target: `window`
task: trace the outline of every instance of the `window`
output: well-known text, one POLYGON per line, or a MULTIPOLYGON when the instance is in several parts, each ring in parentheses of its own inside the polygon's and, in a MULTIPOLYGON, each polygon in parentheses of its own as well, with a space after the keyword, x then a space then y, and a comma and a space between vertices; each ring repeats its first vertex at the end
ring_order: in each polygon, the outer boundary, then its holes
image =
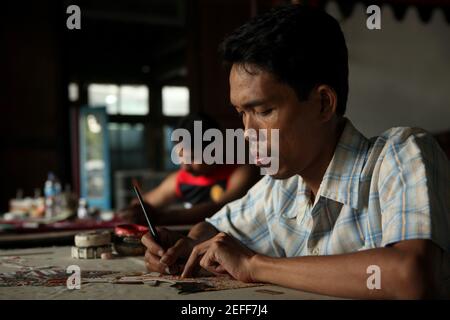
POLYGON ((144 170, 166 171, 175 170, 178 166, 172 163, 170 156, 173 145, 170 136, 179 117, 189 114, 189 91, 186 86, 172 85, 160 87, 159 84, 152 88, 155 95, 161 95, 155 98, 156 103, 151 110, 149 105, 150 97, 150 88, 146 85, 135 85, 111 83, 107 84, 91 83, 87 85, 87 97, 89 107, 93 109, 100 107, 106 107, 106 111, 109 116, 106 130, 109 136, 110 173, 111 177, 110 187, 112 192, 114 205, 121 204, 121 186, 116 184, 115 173, 119 175, 124 172, 144 170))
POLYGON ((186 116, 189 112, 189 91, 187 87, 177 86, 164 86, 162 90, 162 114, 166 116, 186 116))
POLYGON ((93 107, 106 106, 108 114, 118 114, 118 95, 119 91, 117 85, 93 84, 88 85, 88 104, 93 107))
MULTIPOLYGON (((149 154, 146 139, 148 131, 149 111, 149 88, 145 85, 129 85, 90 83, 87 88, 88 105, 93 110, 102 107, 106 107, 106 113, 109 114, 107 128, 109 139, 108 151, 111 165, 110 170, 110 183, 108 187, 110 191, 115 190, 115 181, 114 176, 116 172, 123 170, 137 170, 149 167, 149 154)), ((111 192, 114 197, 119 193, 111 192)), ((117 199, 113 198, 114 205, 117 199)))
POLYGON ((148 114, 149 110, 149 92, 147 86, 136 86, 124 85, 120 87, 120 113, 126 115, 144 115, 148 114))
POLYGON ((88 104, 92 107, 106 106, 108 115, 146 115, 149 111, 149 91, 146 85, 125 85, 103 84, 90 84, 88 87, 88 104))
POLYGON ((79 89, 78 84, 71 82, 68 86, 68 95, 69 101, 74 102, 78 100, 79 98, 79 89))
POLYGON ((113 171, 127 169, 127 170, 136 169, 140 169, 148 167, 146 152, 145 133, 145 126, 142 124, 116 123, 109 123, 108 127, 110 138, 110 145, 111 159, 113 171))

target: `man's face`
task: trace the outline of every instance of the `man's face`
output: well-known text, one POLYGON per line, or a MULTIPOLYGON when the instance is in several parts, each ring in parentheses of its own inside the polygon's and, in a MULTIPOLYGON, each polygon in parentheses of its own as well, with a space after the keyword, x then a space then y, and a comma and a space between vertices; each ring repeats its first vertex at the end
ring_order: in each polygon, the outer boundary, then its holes
POLYGON ((273 178, 284 179, 305 172, 318 159, 322 145, 326 138, 323 128, 324 124, 320 117, 320 99, 313 91, 308 100, 300 102, 294 90, 289 86, 280 82, 270 73, 251 66, 246 66, 246 70, 242 65, 234 64, 229 75, 230 86, 230 99, 232 104, 241 115, 245 130, 252 129, 268 129, 267 148, 270 156, 270 129, 279 129, 279 169, 273 178))

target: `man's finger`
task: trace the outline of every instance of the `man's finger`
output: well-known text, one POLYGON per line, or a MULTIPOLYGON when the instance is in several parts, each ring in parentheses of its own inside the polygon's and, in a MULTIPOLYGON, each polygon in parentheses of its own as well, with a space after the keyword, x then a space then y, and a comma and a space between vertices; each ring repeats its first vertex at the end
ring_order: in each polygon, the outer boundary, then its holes
POLYGON ((152 263, 160 263, 160 257, 157 255, 155 255, 148 250, 147 249, 144 256, 144 260, 148 261, 152 261, 152 263))
POLYGON ((184 267, 184 265, 178 264, 174 264, 170 266, 167 266, 165 269, 165 273, 172 275, 179 274, 183 271, 184 267))
POLYGON ((216 261, 214 257, 214 253, 211 252, 211 250, 207 251, 200 260, 199 265, 209 272, 216 273, 216 269, 219 265, 217 261, 216 261))
POLYGON ((183 278, 190 277, 193 273, 194 269, 198 267, 200 259, 201 259, 202 255, 206 252, 209 247, 211 241, 207 241, 205 242, 194 247, 194 248, 191 253, 182 273, 181 278, 183 278))
POLYGON ((146 253, 146 256, 145 263, 148 270, 153 272, 166 273, 166 269, 168 267, 164 265, 159 262, 159 257, 151 254, 147 255, 146 253))
POLYGON ((218 274, 228 274, 228 271, 221 265, 217 265, 214 272, 218 274))
POLYGON ((185 252, 188 250, 187 245, 188 245, 185 239, 179 239, 175 244, 173 247, 169 248, 161 258, 161 262, 166 264, 170 266, 171 265, 175 263, 180 257, 185 256, 189 253, 185 252))
POLYGON ((144 256, 144 260, 147 261, 151 261, 151 262, 156 264, 160 264, 160 257, 157 255, 155 255, 148 250, 147 249, 144 256))
POLYGON ((154 241, 152 237, 147 232, 141 239, 142 244, 147 247, 147 248, 152 254, 157 255, 161 257, 164 253, 164 249, 158 244, 154 241))

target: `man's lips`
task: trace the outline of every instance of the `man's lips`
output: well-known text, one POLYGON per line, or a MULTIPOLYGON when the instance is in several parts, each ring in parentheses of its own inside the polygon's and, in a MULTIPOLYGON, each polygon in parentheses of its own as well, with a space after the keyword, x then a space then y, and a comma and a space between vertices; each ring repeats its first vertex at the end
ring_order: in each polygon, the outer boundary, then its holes
POLYGON ((256 157, 255 160, 257 166, 262 167, 268 167, 270 166, 271 158, 269 157, 260 157, 262 158, 256 157))
POLYGON ((251 155, 255 160, 255 164, 258 166, 263 167, 269 166, 271 161, 271 157, 259 157, 258 155, 258 151, 252 148, 250 151, 251 155))
POLYGON ((257 166, 262 167, 269 166, 271 158, 269 157, 259 157, 257 152, 250 151, 253 158, 254 160, 255 158, 255 163, 257 166))

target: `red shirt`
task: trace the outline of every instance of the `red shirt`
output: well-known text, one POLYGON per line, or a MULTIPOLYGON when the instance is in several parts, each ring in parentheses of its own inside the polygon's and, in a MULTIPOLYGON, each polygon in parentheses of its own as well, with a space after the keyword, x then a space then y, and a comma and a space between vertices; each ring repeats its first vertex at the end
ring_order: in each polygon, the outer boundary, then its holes
POLYGON ((220 165, 211 174, 196 176, 181 168, 178 172, 176 180, 176 196, 183 202, 188 202, 192 204, 197 204, 203 202, 214 200, 211 196, 215 193, 227 190, 229 178, 237 167, 236 165, 220 165))

